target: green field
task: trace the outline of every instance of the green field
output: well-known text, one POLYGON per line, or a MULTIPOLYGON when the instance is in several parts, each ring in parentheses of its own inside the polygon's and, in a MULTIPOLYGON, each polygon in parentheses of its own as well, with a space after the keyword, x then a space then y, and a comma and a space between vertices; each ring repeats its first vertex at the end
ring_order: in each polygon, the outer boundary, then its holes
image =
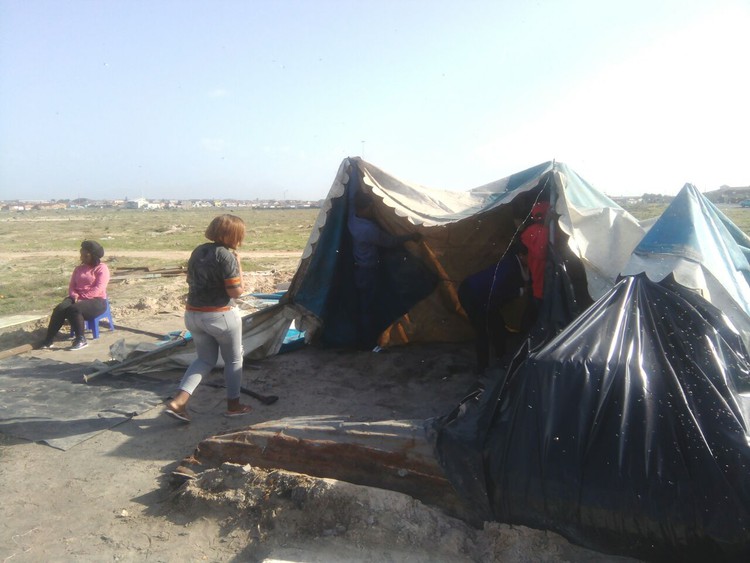
POLYGON ((46 250, 66 252, 77 249, 83 239, 95 239, 114 252, 118 250, 191 250, 198 244, 205 241, 203 233, 211 219, 224 211, 239 216, 246 222, 247 234, 242 250, 257 251, 297 250, 304 246, 319 209, 262 210, 241 208, 234 210, 218 211, 214 207, 186 210, 134 210, 81 209, 17 212, 2 212, 0 226, 0 247, 5 251, 21 252, 46 250))
MULTIPOLYGON (((0 287, 0 315, 47 311, 65 295, 70 274, 78 262, 78 250, 83 239, 100 240, 106 251, 105 258, 111 269, 141 267, 156 269, 184 266, 187 260, 174 258, 175 251, 189 252, 204 240, 203 232, 212 218, 222 212, 231 212, 243 218, 249 230, 241 251, 278 252, 302 252, 319 209, 263 210, 239 208, 235 210, 218 210, 214 207, 188 210, 119 210, 81 209, 0 213, 0 287), (163 251, 163 257, 142 258, 118 256, 118 251, 163 251)), ((721 209, 744 233, 750 233, 750 209, 724 205, 721 209)), ((273 269, 279 262, 278 258, 243 259, 243 270, 247 272, 273 269)), ((627 209, 639 219, 658 217, 666 205, 640 205, 627 209)), ((298 260, 290 258, 284 266, 293 268, 298 260)))

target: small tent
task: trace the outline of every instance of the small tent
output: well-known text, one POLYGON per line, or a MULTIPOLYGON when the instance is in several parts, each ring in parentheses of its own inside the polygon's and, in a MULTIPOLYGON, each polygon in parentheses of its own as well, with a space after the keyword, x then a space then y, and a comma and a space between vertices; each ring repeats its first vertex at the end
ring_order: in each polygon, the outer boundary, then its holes
MULTIPOLYGON (((638 244, 622 271, 622 275, 633 275, 643 272, 651 281, 659 282, 671 275, 681 286, 695 291, 736 321, 738 327, 743 327, 744 317, 750 314, 750 238, 743 232, 691 184, 686 184, 674 200, 638 244)), ((742 334, 746 346, 750 347, 750 335, 742 334)))

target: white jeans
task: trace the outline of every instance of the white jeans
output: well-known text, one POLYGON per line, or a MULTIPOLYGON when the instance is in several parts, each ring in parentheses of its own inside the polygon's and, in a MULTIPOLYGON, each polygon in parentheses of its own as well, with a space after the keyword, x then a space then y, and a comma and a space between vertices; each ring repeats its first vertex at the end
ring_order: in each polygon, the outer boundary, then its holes
POLYGON ((243 372, 242 341, 242 324, 239 312, 235 307, 228 311, 218 312, 185 311, 185 326, 191 333, 196 349, 197 357, 187 369, 178 388, 187 392, 192 395, 204 376, 208 375, 217 364, 219 350, 224 361, 224 373, 228 399, 236 399, 240 397, 240 391, 243 372))

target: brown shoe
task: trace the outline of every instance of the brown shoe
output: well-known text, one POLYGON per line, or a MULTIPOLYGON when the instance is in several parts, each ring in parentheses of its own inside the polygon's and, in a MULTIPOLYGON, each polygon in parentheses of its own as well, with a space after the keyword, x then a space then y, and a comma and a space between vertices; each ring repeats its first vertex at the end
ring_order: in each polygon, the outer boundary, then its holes
POLYGON ((169 403, 166 408, 165 413, 170 416, 183 422, 188 423, 190 422, 190 418, 185 408, 180 409, 176 407, 171 403, 169 403))
POLYGON ((233 408, 232 410, 227 410, 225 414, 226 417, 233 417, 242 416, 250 413, 253 409, 248 405, 244 405, 240 404, 237 408, 233 408))

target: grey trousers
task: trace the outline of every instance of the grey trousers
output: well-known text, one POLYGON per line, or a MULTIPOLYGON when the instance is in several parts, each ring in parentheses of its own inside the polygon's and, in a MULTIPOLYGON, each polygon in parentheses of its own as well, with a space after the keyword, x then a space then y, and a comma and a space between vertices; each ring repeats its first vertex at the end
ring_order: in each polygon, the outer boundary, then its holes
POLYGON ((187 369, 178 388, 187 392, 192 395, 204 376, 208 375, 217 364, 220 350, 224 363, 224 374, 228 399, 236 399, 240 397, 240 391, 243 372, 242 339, 242 325, 239 311, 234 308, 228 311, 220 312, 185 311, 185 325, 190 332, 196 348, 197 357, 187 369))

